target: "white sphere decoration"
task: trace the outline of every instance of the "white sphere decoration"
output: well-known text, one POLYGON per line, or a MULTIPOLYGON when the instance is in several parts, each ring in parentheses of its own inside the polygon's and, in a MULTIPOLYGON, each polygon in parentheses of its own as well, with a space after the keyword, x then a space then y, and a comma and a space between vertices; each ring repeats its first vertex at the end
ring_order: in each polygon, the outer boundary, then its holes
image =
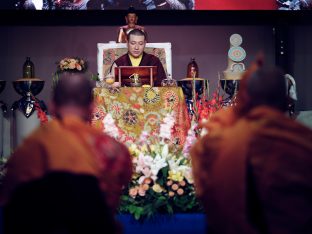
POLYGON ((230 38, 230 44, 233 46, 237 47, 241 45, 242 43, 242 39, 241 35, 237 34, 232 34, 230 38))

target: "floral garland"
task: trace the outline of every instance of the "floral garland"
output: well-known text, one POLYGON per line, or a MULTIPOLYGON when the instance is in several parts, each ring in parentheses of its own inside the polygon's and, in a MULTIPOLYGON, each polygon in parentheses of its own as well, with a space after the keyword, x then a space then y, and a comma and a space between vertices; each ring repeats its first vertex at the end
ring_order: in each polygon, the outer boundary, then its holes
POLYGON ((206 100, 205 97, 201 98, 201 100, 200 101, 195 104, 197 104, 198 122, 207 121, 211 116, 211 115, 223 107, 224 105, 222 96, 220 96, 218 91, 217 91, 215 92, 214 92, 211 99, 206 100))
POLYGON ((46 111, 43 110, 40 105, 39 102, 35 102, 34 105, 37 112, 37 117, 40 121, 41 124, 44 124, 48 122, 48 118, 46 114, 46 111))
POLYGON ((47 108, 43 101, 41 101, 38 99, 33 95, 31 95, 31 99, 33 100, 34 107, 37 112, 37 118, 39 119, 40 123, 40 124, 44 124, 48 122, 47 111, 48 113, 47 108))

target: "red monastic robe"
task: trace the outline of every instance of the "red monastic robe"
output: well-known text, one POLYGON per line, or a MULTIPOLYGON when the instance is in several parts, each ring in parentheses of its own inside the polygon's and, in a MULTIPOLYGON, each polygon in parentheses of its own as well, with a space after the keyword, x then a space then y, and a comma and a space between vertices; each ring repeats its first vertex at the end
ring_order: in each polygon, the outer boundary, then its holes
MULTIPOLYGON (((157 66, 157 71, 156 78, 157 78, 154 84, 154 86, 161 86, 161 82, 162 80, 167 78, 165 71, 160 60, 155 56, 151 54, 148 54, 144 52, 143 53, 142 59, 139 65, 140 66, 157 66)), ((119 66, 132 66, 132 64, 128 54, 124 54, 115 61, 116 65, 119 66)))

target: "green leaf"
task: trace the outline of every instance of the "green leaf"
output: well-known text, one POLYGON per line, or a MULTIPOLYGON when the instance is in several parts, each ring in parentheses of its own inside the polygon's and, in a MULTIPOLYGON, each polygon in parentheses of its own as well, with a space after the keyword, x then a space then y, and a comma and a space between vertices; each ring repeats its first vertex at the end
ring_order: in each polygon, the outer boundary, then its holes
POLYGON ((101 80, 99 78, 99 74, 92 74, 91 76, 91 80, 97 81, 101 80))
POLYGON ((128 207, 130 213, 134 214, 137 208, 137 207, 133 205, 129 205, 129 209, 128 207))
POLYGON ((127 195, 123 195, 119 198, 123 201, 128 201, 130 197, 127 195))
POLYGON ((134 216, 135 219, 138 220, 140 219, 141 214, 139 213, 135 213, 134 216))
POLYGON ((154 205, 156 208, 163 206, 166 202, 167 199, 165 197, 161 196, 162 197, 159 197, 156 201, 154 205))
POLYGON ((136 220, 139 220, 141 216, 144 211, 145 210, 141 207, 136 207, 135 211, 134 212, 134 216, 136 220))
POLYGON ((168 174, 169 168, 169 166, 167 166, 163 168, 159 171, 158 178, 158 180, 157 181, 160 186, 164 187, 167 181, 168 174))
POLYGON ((169 204, 166 205, 167 211, 169 214, 173 214, 173 209, 171 205, 169 204))

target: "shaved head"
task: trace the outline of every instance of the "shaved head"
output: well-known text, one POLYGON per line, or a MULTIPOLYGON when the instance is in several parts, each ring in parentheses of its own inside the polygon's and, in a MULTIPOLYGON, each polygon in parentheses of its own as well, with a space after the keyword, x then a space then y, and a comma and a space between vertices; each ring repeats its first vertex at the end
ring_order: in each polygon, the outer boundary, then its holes
POLYGON ((71 105, 83 107, 89 106, 93 102, 93 98, 92 91, 93 87, 90 80, 83 74, 79 73, 63 73, 60 77, 58 82, 55 87, 53 94, 53 100, 56 105, 59 106, 71 105))
POLYGON ((66 73, 62 73, 53 91, 52 97, 53 111, 56 117, 61 118, 65 115, 69 114, 74 115, 81 117, 86 120, 89 120, 92 105, 93 101, 93 86, 89 78, 82 73, 66 73))
POLYGON ((252 73, 247 82, 247 91, 254 106, 265 105, 278 109, 285 112, 287 106, 286 99, 287 94, 286 93, 286 84, 284 74, 281 69, 276 68, 271 69, 260 69, 256 72, 252 73))
POLYGON ((127 40, 130 41, 130 36, 132 35, 139 36, 143 36, 145 41, 147 40, 147 36, 145 32, 139 29, 134 29, 130 31, 127 35, 127 40))
POLYGON ((283 111, 287 111, 287 101, 286 84, 284 74, 282 70, 276 67, 270 68, 264 68, 262 61, 256 61, 248 70, 244 75, 241 81, 240 89, 238 93, 238 100, 237 105, 235 109, 237 114, 241 115, 245 114, 250 111, 254 107, 262 105, 269 106, 278 110, 283 111))

